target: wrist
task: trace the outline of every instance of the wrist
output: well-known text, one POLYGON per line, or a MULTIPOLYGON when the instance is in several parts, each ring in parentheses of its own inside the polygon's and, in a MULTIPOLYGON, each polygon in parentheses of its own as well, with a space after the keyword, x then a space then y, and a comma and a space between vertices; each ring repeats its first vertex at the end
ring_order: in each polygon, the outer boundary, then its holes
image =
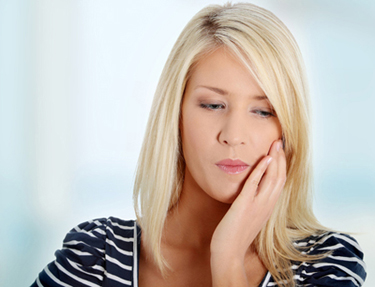
POLYGON ((211 269, 212 281, 213 287, 226 287, 235 286, 237 287, 248 286, 247 278, 244 266, 244 259, 240 257, 228 256, 222 256, 222 254, 211 254, 211 269))
POLYGON ((210 249, 211 259, 211 264, 217 262, 221 264, 240 264, 244 265, 245 257, 247 250, 245 251, 240 250, 237 248, 232 248, 230 249, 226 247, 215 248, 211 244, 211 251, 210 249))

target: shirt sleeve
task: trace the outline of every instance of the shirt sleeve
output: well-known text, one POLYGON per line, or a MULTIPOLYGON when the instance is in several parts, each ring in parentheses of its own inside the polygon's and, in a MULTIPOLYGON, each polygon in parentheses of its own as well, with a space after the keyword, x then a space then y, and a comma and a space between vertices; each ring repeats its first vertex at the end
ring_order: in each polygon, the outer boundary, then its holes
POLYGON ((307 253, 313 255, 320 254, 328 251, 332 251, 332 254, 319 261, 312 263, 308 263, 304 262, 300 264, 295 276, 298 286, 329 286, 352 287, 362 286, 366 277, 366 266, 363 260, 364 255, 362 250, 357 241, 349 235, 339 233, 329 232, 319 237, 309 240, 309 244, 312 243, 312 244, 307 253))
POLYGON ((78 287, 83 286, 102 286, 104 273, 105 261, 106 225, 107 219, 102 218, 100 219, 92 220, 82 223, 71 230, 66 236, 63 242, 63 248, 55 252, 56 259, 45 267, 31 286, 32 287, 38 287, 47 286, 51 287, 72 286, 78 287))

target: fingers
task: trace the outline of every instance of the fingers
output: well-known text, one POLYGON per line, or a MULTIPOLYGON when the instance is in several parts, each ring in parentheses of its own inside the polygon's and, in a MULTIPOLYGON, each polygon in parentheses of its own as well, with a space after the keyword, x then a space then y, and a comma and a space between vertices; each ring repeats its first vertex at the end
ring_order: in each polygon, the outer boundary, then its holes
POLYGON ((286 160, 284 151, 282 145, 282 141, 278 140, 273 143, 269 152, 269 155, 274 159, 267 169, 258 188, 258 192, 259 194, 263 193, 265 197, 270 198, 274 197, 278 198, 279 195, 285 183, 286 179, 286 160))
MULTIPOLYGON (((251 173, 244 186, 243 189, 247 194, 255 195, 261 180, 267 168, 273 160, 272 156, 267 156, 262 159, 251 173)), ((243 192, 240 193, 243 194, 243 192)))
POLYGON ((282 141, 277 139, 271 146, 268 156, 264 157, 254 169, 245 183, 243 190, 246 193, 253 196, 260 196, 268 198, 276 196, 277 199, 285 183, 286 177, 286 161, 284 152, 282 146, 282 141))

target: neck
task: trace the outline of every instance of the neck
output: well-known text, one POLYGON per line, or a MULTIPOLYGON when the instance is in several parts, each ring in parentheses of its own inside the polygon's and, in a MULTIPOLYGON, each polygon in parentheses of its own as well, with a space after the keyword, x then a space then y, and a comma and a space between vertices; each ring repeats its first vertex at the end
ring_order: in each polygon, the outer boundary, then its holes
POLYGON ((217 226, 230 207, 230 204, 220 202, 212 198, 201 189, 192 177, 187 169, 185 173, 185 178, 180 198, 177 204, 172 208, 167 217, 165 227, 165 235, 164 237, 168 244, 183 246, 201 249, 209 249, 212 236, 217 226))

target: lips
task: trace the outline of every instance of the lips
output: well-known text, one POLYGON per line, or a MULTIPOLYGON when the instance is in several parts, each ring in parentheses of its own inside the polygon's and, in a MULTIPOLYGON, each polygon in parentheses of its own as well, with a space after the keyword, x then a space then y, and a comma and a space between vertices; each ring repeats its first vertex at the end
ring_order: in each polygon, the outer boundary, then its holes
POLYGON ((238 174, 243 172, 250 166, 244 162, 240 161, 242 160, 237 160, 225 159, 215 164, 220 168, 220 169, 228 174, 238 174))

